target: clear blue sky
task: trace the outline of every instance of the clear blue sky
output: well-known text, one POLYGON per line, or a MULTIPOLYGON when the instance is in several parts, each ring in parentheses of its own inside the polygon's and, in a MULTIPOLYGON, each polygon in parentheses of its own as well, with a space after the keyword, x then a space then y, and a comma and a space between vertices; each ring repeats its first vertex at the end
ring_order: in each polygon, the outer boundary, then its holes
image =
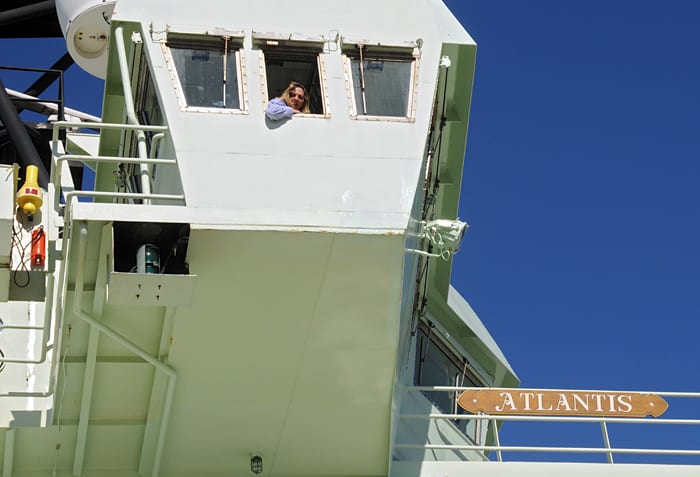
MULTIPOLYGON (((700 391, 700 187, 700 2, 692 0, 660 1, 631 0, 557 1, 448 0, 448 5, 479 44, 460 210, 460 216, 472 225, 461 252, 455 258, 452 280, 476 310, 520 376, 523 387, 679 391, 700 391)), ((666 416, 700 417, 700 401, 673 401, 666 416)), ((679 444, 698 447, 700 433, 693 431, 693 441, 679 444)))
MULTIPOLYGON (((519 375, 524 387, 678 391, 700 391, 700 250, 700 1, 592 0, 448 0, 448 5, 479 44, 460 210, 460 216, 472 225, 463 247, 455 259, 452 280, 483 320, 519 375)), ((55 40, 51 49, 42 41, 1 42, 0 64, 48 66, 60 56, 62 40, 55 40)), ((99 115, 101 82, 73 68, 68 74, 67 97, 71 107, 99 115)), ((668 417, 700 417, 699 402, 671 401, 668 417)), ((621 429, 616 446, 645 445, 648 435, 621 429)), ((677 434, 694 442, 675 441, 676 447, 698 446, 699 432, 685 429, 677 434)), ((533 433, 507 426, 504 430, 515 440, 533 433)), ((663 428, 664 440, 673 445, 671 429, 663 428)), ((592 443, 600 445, 598 430, 590 430, 592 443)))
POLYGON ((697 338, 700 322, 700 1, 576 1, 495 2, 485 1, 447 1, 479 45, 460 212, 472 226, 453 269, 453 281, 468 298, 528 386, 700 390, 700 358, 697 338))

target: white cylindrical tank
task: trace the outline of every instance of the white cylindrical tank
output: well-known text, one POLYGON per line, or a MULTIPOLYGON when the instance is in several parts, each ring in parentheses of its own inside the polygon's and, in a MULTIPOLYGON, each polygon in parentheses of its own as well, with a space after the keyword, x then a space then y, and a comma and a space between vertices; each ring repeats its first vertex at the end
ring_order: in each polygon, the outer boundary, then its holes
POLYGON ((79 66, 97 77, 104 78, 106 73, 107 57, 110 29, 110 20, 117 0, 56 0, 57 15, 64 36, 66 40, 68 52, 79 66))

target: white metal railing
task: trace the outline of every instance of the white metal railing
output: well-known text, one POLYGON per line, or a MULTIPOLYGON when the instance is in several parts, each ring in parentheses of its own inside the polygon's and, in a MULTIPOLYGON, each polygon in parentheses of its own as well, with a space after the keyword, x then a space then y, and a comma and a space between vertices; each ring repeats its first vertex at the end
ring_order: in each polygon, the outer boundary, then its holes
MULTIPOLYGON (((113 38, 116 49, 125 108, 126 117, 129 124, 139 126, 140 124, 137 118, 133 100, 134 96, 131 87, 131 79, 129 73, 129 68, 125 43, 123 27, 119 25, 115 30, 113 38)), ((140 161, 138 164, 141 183, 141 191, 147 194, 151 193, 150 169, 148 164, 140 161)), ((136 144, 139 157, 143 159, 149 157, 144 129, 138 127, 135 131, 136 137, 136 144)))
POLYGON ((62 191, 61 184, 61 179, 64 168, 64 162, 71 161, 98 163, 114 163, 151 165, 176 165, 177 161, 173 159, 164 159, 154 158, 156 146, 168 131, 167 126, 139 125, 112 123, 94 123, 61 121, 53 124, 52 152, 53 162, 50 182, 54 185, 52 201, 54 210, 58 211, 62 208, 61 199, 63 194, 64 203, 70 207, 73 198, 82 197, 99 197, 117 199, 145 200, 156 199, 166 201, 184 201, 184 195, 180 194, 134 193, 107 191, 100 191, 78 190, 62 191), (78 127, 103 130, 138 131, 150 131, 155 133, 151 150, 148 158, 113 156, 101 156, 64 154, 60 148, 59 134, 62 129, 78 127))
MULTIPOLYGON (((500 463, 504 460, 503 453, 545 453, 598 454, 605 455, 608 463, 614 463, 614 454, 626 455, 647 456, 643 461, 648 463, 651 456, 686 456, 693 459, 691 464, 700 466, 700 419, 682 418, 649 418, 558 416, 463 414, 433 413, 419 414, 401 413, 399 419, 450 420, 455 421, 460 420, 489 421, 489 425, 491 445, 477 445, 417 443, 396 442, 393 447, 410 449, 493 452, 500 463), (600 424, 602 445, 598 447, 524 445, 502 445, 501 441, 507 436, 508 425, 505 431, 499 429, 499 424, 504 422, 517 423, 541 423, 541 429, 537 435, 545 434, 549 437, 559 437, 561 442, 573 440, 571 435, 554 436, 546 426, 555 422, 574 423, 578 425, 596 423, 600 424), (617 424, 644 426, 694 426, 697 431, 695 438, 685 440, 690 447, 685 449, 613 447, 611 436, 607 426, 611 424, 617 424)), ((483 388, 444 386, 404 386, 406 392, 445 392, 457 395, 463 391, 483 388)), ((654 394, 662 397, 692 399, 699 404, 694 409, 700 415, 700 392, 652 392, 644 391, 644 393, 654 394)), ((587 390, 580 392, 599 393, 604 391, 587 390)), ((571 390, 547 390, 557 392, 565 392, 571 390)), ((636 393, 641 391, 624 391, 636 393)), ((669 411, 674 407, 670 404, 669 411)))
MULTIPOLYGON (((36 365, 40 366, 54 358, 48 353, 54 353, 56 349, 56 337, 58 333, 58 320, 52 319, 50 313, 43 312, 44 316, 43 326, 30 324, 31 325, 8 324, 3 323, 0 327, 0 332, 4 330, 25 330, 31 333, 41 333, 41 338, 35 338, 40 345, 40 351, 38 357, 30 355, 29 345, 22 357, 3 356, 0 360, 0 365, 4 366, 7 364, 25 364, 29 367, 36 365)), ((43 398, 54 394, 54 387, 49 385, 46 391, 24 391, 17 389, 6 389, 0 392, 0 398, 11 397, 43 398)), ((46 290, 52 290, 55 282, 55 276, 52 274, 48 274, 46 284, 46 290)), ((46 298, 45 309, 50 310, 53 305, 54 293, 49 293, 46 298)), ((54 383, 55 366, 50 366, 50 375, 45 383, 54 383)))
POLYGON ((82 162, 87 161, 99 163, 111 162, 116 163, 128 163, 138 165, 141 185, 141 193, 120 193, 112 191, 79 191, 71 190, 65 194, 64 200, 68 207, 65 218, 69 218, 73 198, 81 197, 110 197, 115 199, 120 198, 141 200, 145 204, 149 204, 152 199, 157 199, 167 201, 179 201, 184 200, 184 195, 159 194, 153 194, 151 190, 152 176, 152 166, 157 164, 166 165, 176 165, 176 159, 155 159, 158 146, 168 131, 167 126, 142 125, 138 120, 133 100, 134 96, 131 88, 131 84, 123 27, 119 26, 115 30, 113 37, 116 48, 118 71, 120 75, 127 124, 114 124, 98 122, 83 123, 59 122, 54 123, 52 147, 52 156, 54 160, 52 172, 52 182, 54 186, 54 210, 60 211, 61 184, 60 179, 64 161, 73 160, 82 162), (85 156, 60 154, 59 149, 59 131, 67 127, 78 127, 102 130, 107 129, 117 129, 123 132, 132 131, 136 137, 137 158, 132 158, 113 156, 85 156), (146 135, 147 131, 157 133, 153 136, 150 153, 147 146, 146 135))

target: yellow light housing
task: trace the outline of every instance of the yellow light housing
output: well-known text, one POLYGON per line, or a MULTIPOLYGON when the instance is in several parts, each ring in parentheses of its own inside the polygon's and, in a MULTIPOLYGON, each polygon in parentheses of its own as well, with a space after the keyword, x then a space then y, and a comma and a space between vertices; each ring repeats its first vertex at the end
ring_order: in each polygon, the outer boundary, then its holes
POLYGON ((43 192, 38 184, 38 167, 33 165, 26 166, 26 178, 24 183, 18 192, 16 202, 26 215, 31 217, 40 209, 43 203, 43 192))

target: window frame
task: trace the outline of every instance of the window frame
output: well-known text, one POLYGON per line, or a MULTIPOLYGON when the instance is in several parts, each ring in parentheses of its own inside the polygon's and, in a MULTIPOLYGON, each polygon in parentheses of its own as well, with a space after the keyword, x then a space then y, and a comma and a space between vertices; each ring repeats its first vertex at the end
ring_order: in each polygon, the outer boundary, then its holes
POLYGON ((373 43, 361 41, 344 40, 341 45, 342 51, 347 98, 350 117, 355 120, 372 121, 407 122, 413 123, 416 119, 417 91, 420 66, 420 49, 415 41, 398 44, 373 43), (403 116, 375 115, 363 114, 357 111, 357 100, 355 96, 355 87, 353 79, 352 62, 358 60, 356 50, 361 50, 365 54, 389 60, 398 60, 402 58, 411 63, 408 96, 406 107, 407 115, 403 116))
MULTIPOLYGON (((262 106, 264 111, 271 98, 268 92, 269 88, 265 49, 269 51, 276 50, 275 55, 283 55, 286 49, 291 54, 307 54, 311 57, 315 57, 319 83, 319 94, 323 109, 323 113, 297 113, 293 117, 322 118, 327 119, 331 117, 327 78, 324 57, 324 46, 327 40, 322 36, 304 36, 296 34, 287 35, 253 32, 252 37, 254 47, 258 48, 259 71, 261 88, 262 106)), ((308 90, 311 85, 304 85, 308 90)))
POLYGON ((234 34, 190 34, 169 32, 166 41, 161 43, 165 59, 174 87, 176 97, 181 110, 191 112, 226 114, 249 114, 249 103, 247 95, 247 79, 243 44, 244 36, 242 32, 234 34), (224 56, 226 53, 226 49, 235 50, 234 55, 236 62, 237 85, 239 101, 239 108, 213 107, 189 105, 175 63, 175 59, 171 50, 171 42, 183 47, 190 44, 194 47, 199 45, 203 46, 202 50, 221 51, 211 47, 215 41, 221 39, 225 41, 224 56))
MULTIPOLYGON (((439 330, 430 323, 421 320, 416 330, 417 342, 417 354, 416 358, 417 362, 414 371, 414 384, 419 385, 418 381, 422 371, 421 369, 420 356, 421 352, 420 348, 421 336, 424 336, 450 363, 457 370, 462 370, 464 378, 468 379, 475 387, 489 387, 488 383, 473 366, 469 358, 455 349, 448 343, 439 330)), ((443 383, 439 385, 463 385, 452 383, 443 383)))
MULTIPOLYGON (((461 382, 459 374, 447 374, 448 382, 435 384, 439 386, 476 387, 490 387, 488 383, 473 366, 469 357, 464 355, 453 347, 434 323, 421 319, 415 329, 415 353, 413 359, 413 373, 412 384, 417 385, 426 385, 422 380, 422 373, 428 359, 431 349, 447 361, 457 372, 461 371, 461 382), (450 376, 454 378, 455 382, 449 382, 450 376), (471 383, 464 383, 465 378, 471 383)), ((464 420, 451 421, 457 429, 473 442, 483 444, 486 433, 486 422, 464 420), (468 427, 473 424, 473 430, 468 427)), ((453 396, 446 398, 452 401, 448 410, 440 403, 441 399, 436 399, 431 396, 432 391, 421 391, 421 394, 441 412, 451 414, 471 414, 457 405, 457 398, 460 393, 455 392, 453 396)), ((434 392, 440 395, 445 395, 441 392, 434 392)))

